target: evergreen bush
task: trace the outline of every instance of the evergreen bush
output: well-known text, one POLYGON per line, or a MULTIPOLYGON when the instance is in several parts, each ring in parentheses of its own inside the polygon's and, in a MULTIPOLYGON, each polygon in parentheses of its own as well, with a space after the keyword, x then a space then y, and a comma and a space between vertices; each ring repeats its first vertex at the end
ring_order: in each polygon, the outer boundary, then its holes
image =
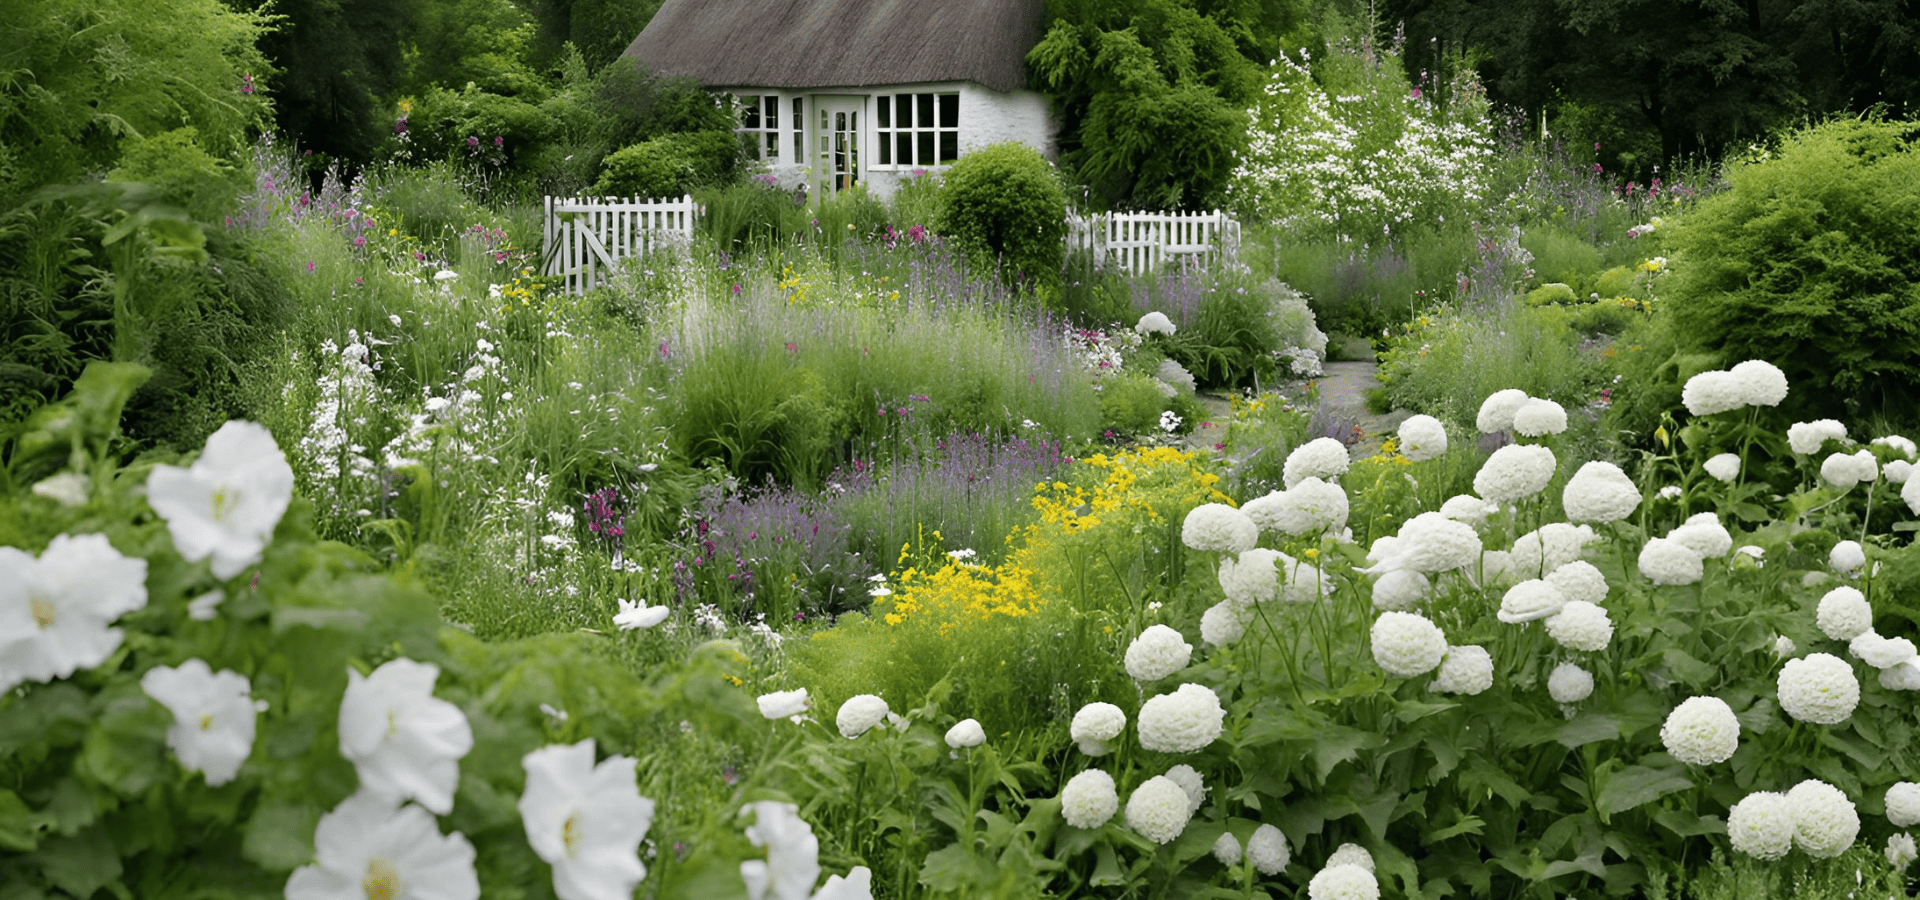
POLYGON ((1015 143, 1002 143, 968 153, 947 173, 938 231, 956 243, 978 268, 1000 267, 1004 277, 1048 285, 1058 284, 1063 263, 1066 207, 1064 191, 1050 165, 1034 149, 1015 143))

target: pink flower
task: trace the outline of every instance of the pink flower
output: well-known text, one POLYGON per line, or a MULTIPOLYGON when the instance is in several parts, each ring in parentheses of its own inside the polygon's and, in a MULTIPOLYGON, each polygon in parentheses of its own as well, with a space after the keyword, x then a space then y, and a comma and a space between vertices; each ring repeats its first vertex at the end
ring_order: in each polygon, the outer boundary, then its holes
POLYGON ((469 136, 467 143, 469 147, 476 147, 479 143, 476 136, 469 136))
POLYGON ((793 342, 786 342, 785 347, 788 352, 797 352, 798 348, 797 343, 793 342))
POLYGON ((356 236, 353 240, 353 245, 357 248, 363 248, 367 242, 365 236, 356 236))
POLYGON ((494 140, 494 145, 498 148, 503 147, 503 136, 496 136, 494 140))
POLYGON ((306 263, 306 271, 310 273, 315 272, 316 265, 314 261, 310 260, 306 263))

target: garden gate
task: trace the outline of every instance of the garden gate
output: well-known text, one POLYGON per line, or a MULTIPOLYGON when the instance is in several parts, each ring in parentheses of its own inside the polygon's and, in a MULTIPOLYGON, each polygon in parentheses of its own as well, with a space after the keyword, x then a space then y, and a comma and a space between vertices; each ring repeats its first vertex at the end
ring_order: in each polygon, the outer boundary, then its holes
POLYGON ((613 271, 620 260, 660 249, 688 246, 692 238, 696 219, 701 210, 690 195, 674 200, 648 200, 637 198, 545 198, 543 231, 544 275, 563 279, 567 295, 582 295, 613 271))
POLYGON ((1207 212, 1147 212, 1100 214, 1089 217, 1068 213, 1068 249, 1091 252, 1101 266, 1110 265, 1134 275, 1141 275, 1169 260, 1200 263, 1220 258, 1237 259, 1241 232, 1240 224, 1223 211, 1207 212))

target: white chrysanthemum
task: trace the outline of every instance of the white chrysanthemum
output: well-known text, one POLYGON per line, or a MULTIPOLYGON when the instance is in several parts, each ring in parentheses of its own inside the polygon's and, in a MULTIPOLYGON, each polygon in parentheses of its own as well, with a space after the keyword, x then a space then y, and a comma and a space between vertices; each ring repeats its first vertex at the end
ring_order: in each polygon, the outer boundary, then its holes
POLYGON ((1728 760, 1738 748, 1739 722, 1729 705, 1719 698, 1697 696, 1684 701, 1670 712, 1661 729, 1661 740, 1668 753, 1682 762, 1692 765, 1714 765, 1728 760))
POLYGON ((1914 470, 1914 464, 1906 460, 1897 459, 1886 463, 1881 472, 1890 484, 1905 485, 1909 480, 1914 470))
POLYGON ((167 521, 168 529, 181 556, 193 563, 211 556, 211 569, 217 578, 231 578, 258 561, 292 498, 295 475, 269 432, 259 423, 229 420, 210 436, 201 455, 188 469, 156 464, 147 482, 149 505, 167 521))
POLYGON ((1594 688, 1594 680, 1590 672, 1572 663, 1561 663, 1550 673, 1547 684, 1550 697, 1556 702, 1562 704, 1570 704, 1580 702, 1590 696, 1594 688))
POLYGON ((1853 454, 1839 452, 1831 454, 1823 461, 1820 472, 1822 480, 1841 489, 1848 489, 1861 482, 1870 482, 1878 477, 1877 463, 1869 451, 1863 450, 1853 454))
POLYGON ((1687 585, 1700 581, 1704 574, 1703 558, 1697 551, 1676 541, 1665 538, 1651 538, 1642 549, 1638 558, 1639 572, 1657 585, 1687 585))
POLYGON ((1503 596, 1500 608, 1496 615, 1499 621, 1508 624, 1518 624, 1547 618, 1558 613, 1567 601, 1564 594, 1551 583, 1541 579, 1528 579, 1517 584, 1507 590, 1503 596))
POLYGON ((55 537, 38 559, 18 549, 0 545, 0 696, 26 681, 47 682, 102 663, 120 647, 124 632, 109 625, 121 616, 147 605, 147 561, 122 555, 101 534, 61 535, 55 537))
POLYGON ((1448 439, 1444 425, 1435 417, 1423 414, 1410 417, 1398 426, 1399 452, 1411 461, 1418 462, 1439 458, 1445 455, 1448 449, 1448 439))
POLYGON ((944 739, 949 747, 956 750, 980 746, 985 742, 986 736, 982 725, 975 718, 968 718, 957 723, 945 734, 944 739))
POLYGON ((147 671, 139 681, 144 692, 168 709, 174 717, 165 738, 186 770, 203 772, 207 785, 216 786, 231 781, 250 754, 255 737, 257 712, 265 707, 264 701, 257 705, 250 695, 250 681, 244 676, 226 669, 214 673, 205 661, 194 657, 177 667, 157 666, 147 671))
POLYGON ((1357 865, 1338 865, 1324 869, 1314 875, 1308 886, 1308 900, 1378 900, 1380 894, 1376 876, 1371 872, 1357 865))
POLYGON ((1562 433, 1566 430, 1568 422, 1565 409, 1556 402, 1541 398, 1530 398, 1516 410, 1513 420, 1513 430, 1522 436, 1535 437, 1562 433))
POLYGON ((1780 708, 1795 720, 1824 725, 1838 724, 1848 718, 1859 701, 1860 691, 1858 682, 1850 665, 1840 658, 1824 653, 1815 653, 1785 663, 1778 678, 1777 695, 1780 708))
POLYGON ((1722 453, 1707 459, 1703 465, 1706 472, 1711 476, 1722 482, 1732 482, 1739 474, 1742 465, 1741 458, 1735 453, 1722 453))
POLYGON ((639 848, 654 819, 655 803, 638 793, 634 758, 616 755, 596 763, 595 741, 591 737, 573 745, 548 745, 522 757, 528 780, 518 806, 530 846, 551 867, 555 891, 560 900, 614 900, 631 897, 647 871, 639 856, 639 848))
POLYGON ((1899 435, 1889 435, 1870 440, 1870 444, 1888 447, 1909 462, 1920 460, 1920 445, 1916 445, 1914 441, 1899 435))
POLYGON ((1240 506, 1240 510, 1255 522, 1256 526, 1262 531, 1278 531, 1281 524, 1281 506, 1285 496, 1285 490, 1275 490, 1246 502, 1240 506))
POLYGON ((1239 510, 1224 504, 1210 503, 1195 507, 1183 521, 1182 538, 1184 545, 1194 550, 1239 553, 1254 547, 1258 539, 1259 528, 1251 518, 1239 510))
POLYGON ((1901 498, 1906 504, 1911 512, 1916 515, 1920 515, 1920 478, 1909 478, 1902 486, 1900 494, 1901 498))
POLYGON ((1852 586, 1842 586, 1833 589, 1823 596, 1817 607, 1816 624, 1829 638, 1839 641, 1850 641, 1872 628, 1873 612, 1870 604, 1862 592, 1852 586))
POLYGON ((1164 678, 1185 667, 1191 659, 1192 647, 1177 630, 1165 625, 1158 624, 1149 627, 1131 642, 1124 655, 1125 670, 1137 681, 1153 681, 1164 678))
POLYGON ((1897 870, 1902 871, 1920 857, 1920 851, 1911 835, 1904 833, 1890 835, 1883 852, 1890 865, 1897 870))
POLYGON ((757 703, 762 716, 770 721, 804 714, 810 705, 808 689, 803 687, 792 691, 773 692, 757 697, 757 703))
POLYGON ((877 695, 863 694, 850 698, 841 705, 836 716, 836 724, 840 733, 847 739, 857 738, 886 719, 890 710, 885 700, 877 695))
POLYGON ((1424 616, 1411 612, 1389 611, 1381 614, 1371 628, 1371 642, 1373 658, 1380 667, 1391 675, 1403 678, 1412 678, 1426 673, 1438 666, 1447 652, 1448 644, 1442 631, 1424 616))
POLYGON ((1570 522, 1606 523, 1625 519, 1640 503, 1642 498, 1639 489, 1618 466, 1608 462, 1592 461, 1583 465, 1568 482, 1563 491, 1563 507, 1570 522))
POLYGON ((1791 850, 1794 836, 1794 812, 1786 794, 1762 791, 1751 793, 1731 807, 1727 819, 1729 840, 1734 850, 1759 859, 1772 861, 1783 858, 1791 850))
POLYGON ((1313 603, 1332 593, 1335 586, 1331 577, 1309 563, 1283 555, 1280 565, 1285 577, 1278 597, 1283 601, 1293 603, 1313 603))
POLYGON ((1207 609, 1202 617, 1200 625, 1203 642, 1214 647, 1226 647, 1238 642, 1244 635, 1246 627, 1250 624, 1254 613, 1250 605, 1238 604, 1231 600, 1224 600, 1207 609))
POLYGON ((1238 839, 1229 831, 1221 834, 1216 840, 1212 847, 1212 856, 1225 867, 1232 868, 1237 867, 1242 859, 1242 847, 1238 839))
POLYGON ((1134 790, 1128 801, 1125 814, 1128 827, 1142 836, 1158 844, 1167 844, 1178 838, 1188 823, 1190 816, 1187 794, 1175 780, 1163 775, 1149 779, 1134 790))
POLYGON ((1557 463, 1551 450, 1543 446, 1514 444, 1499 448, 1485 462, 1474 478, 1475 493, 1488 501, 1503 505, 1513 503, 1543 491, 1554 476, 1557 463))
POLYGON ((1667 539, 1681 544, 1693 550, 1705 559, 1725 557, 1733 548, 1733 537, 1712 512, 1703 512, 1689 518, 1680 526, 1669 532, 1667 539))
POLYGON ((1913 660, 1889 668, 1879 670, 1877 680, 1882 688, 1891 691, 1920 691, 1920 660, 1913 660))
POLYGON ((1134 330, 1141 335, 1152 334, 1162 334, 1171 336, 1176 333, 1176 328, 1167 315, 1159 311, 1150 311, 1139 318, 1134 330))
POLYGON ((1254 548, 1221 560, 1217 578, 1227 599, 1239 605, 1249 605, 1273 599, 1278 595, 1281 577, 1278 565, 1289 557, 1279 551, 1263 548, 1254 548))
POLYGON ((1856 576, 1864 569, 1866 558, 1862 544, 1851 540, 1844 540, 1835 544, 1829 555, 1829 564, 1836 572, 1851 577, 1856 576))
POLYGON ((1381 574, 1374 583, 1372 591, 1372 603, 1377 610, 1405 610, 1413 608, 1429 594, 1431 587, 1429 579, 1423 574, 1407 569, 1394 569, 1381 574))
POLYGON ((1510 388, 1496 392, 1485 399, 1478 411, 1476 419, 1476 427, 1481 433, 1486 434, 1510 430, 1513 426, 1514 415, 1530 398, 1524 391, 1510 388))
POLYGON ((1469 494, 1454 495, 1443 503, 1437 512, 1441 515, 1469 525, 1477 530, 1486 524, 1488 516, 1499 510, 1498 505, 1469 494))
POLYGON ((1509 570, 1518 578, 1539 578, 1579 558, 1585 546, 1598 538, 1591 526, 1557 522, 1548 524, 1517 539, 1511 550, 1509 570))
POLYGON ((1367 560, 1370 566, 1378 566, 1383 562, 1399 555, 1406 546, 1398 537, 1390 535, 1376 537, 1368 551, 1367 560))
POLYGON ((1746 396, 1746 401, 1749 405, 1774 407, 1784 400, 1789 390, 1788 381, 1783 371, 1771 363, 1763 360, 1748 360, 1734 366, 1730 372, 1741 384, 1746 396))
POLYGON ((1182 764, 1172 767, 1164 773, 1165 777, 1173 781, 1181 787, 1188 799, 1188 814, 1196 813, 1204 801, 1207 792, 1202 775, 1190 765, 1182 764))
POLYGON ((1224 711, 1214 691, 1202 685, 1184 683, 1174 693, 1158 695, 1147 700, 1139 711, 1137 725, 1141 746, 1148 750, 1175 753, 1187 753, 1202 749, 1218 738, 1223 728, 1224 711))
POLYGON ((1794 844, 1814 858, 1832 858, 1844 852, 1853 844, 1860 827, 1860 819, 1853 803, 1842 790, 1817 779, 1807 779, 1786 792, 1786 800, 1793 814, 1794 844))
MULTIPOLYGON (((1478 583, 1481 588, 1490 589, 1503 585, 1510 586, 1515 580, 1512 554, 1505 550, 1488 550, 1483 553, 1479 575, 1482 580, 1478 583)), ((1474 574, 1470 568, 1469 574, 1474 574)))
POLYGON ((1777 637, 1773 648, 1776 658, 1784 659, 1793 655, 1797 651, 1797 646, 1791 638, 1782 635, 1777 637))
POLYGON ((1887 817, 1890 823, 1897 827, 1906 828, 1920 823, 1920 784, 1907 781, 1903 781, 1894 784, 1887 789, 1884 803, 1887 817))
POLYGON ((1331 438, 1318 438, 1294 449, 1289 455, 1283 467, 1283 484, 1289 490, 1307 478, 1332 479, 1348 471, 1350 456, 1347 447, 1338 440, 1331 438))
POLYGON ((1467 695, 1477 695, 1490 687, 1493 679, 1493 663, 1487 649, 1477 645, 1449 647, 1440 665, 1431 689, 1439 693, 1467 695))
POLYGON ((1284 835, 1278 828, 1270 824, 1262 824, 1250 837, 1247 844, 1247 855, 1255 869, 1266 875, 1277 875, 1285 869, 1290 861, 1291 852, 1284 835))
POLYGON ((1847 434, 1845 426, 1836 420, 1822 419, 1811 422, 1796 423, 1788 429, 1788 440, 1790 448, 1795 454, 1808 455, 1818 452, 1828 439, 1845 441, 1847 434))
POLYGON ((1375 861, 1370 852, 1358 844, 1348 842, 1342 844, 1334 850, 1325 863, 1326 868, 1347 865, 1357 866, 1369 872, 1376 872, 1375 861))
POLYGON ((450 813, 458 780, 458 763, 473 747, 473 734, 464 713, 455 705, 432 695, 439 668, 402 657, 388 661, 365 677, 349 667, 349 682, 339 710, 337 727, 341 754, 355 765, 363 789, 397 804, 411 798, 438 815, 450 813))
POLYGON ((1606 611, 1593 603, 1582 601, 1569 601, 1560 608, 1559 612, 1545 620, 1545 628, 1550 637, 1562 646, 1576 651, 1597 652, 1605 649, 1610 642, 1614 627, 1606 611))
POLYGON ((1568 602, 1579 601, 1597 605, 1603 602, 1609 590, 1609 585, 1604 575, 1596 566, 1583 560, 1575 560, 1559 567, 1546 575, 1542 580, 1559 590, 1568 602))
POLYGON ((1373 567, 1382 571, 1400 568, 1430 574, 1473 566, 1479 559, 1483 548, 1479 534, 1469 525, 1435 512, 1426 512, 1413 517, 1402 525, 1390 556, 1373 567))
MULTIPOLYGON (((1874 639, 1863 646, 1855 649, 1855 655, 1868 665, 1876 669, 1884 670, 1905 664, 1919 655, 1913 642, 1906 637, 1887 638, 1874 635, 1874 639)), ((1863 638, 1874 633, 1868 632, 1859 637, 1863 638)))
POLYGON ((1110 703, 1094 702, 1084 706, 1075 714, 1070 727, 1070 735, 1079 745, 1082 752, 1090 756, 1100 756, 1112 751, 1109 743, 1119 736, 1126 727, 1126 714, 1118 707, 1110 703))
POLYGON ((1060 796, 1063 816, 1068 824, 1077 828, 1088 829, 1097 828, 1109 821, 1118 810, 1119 802, 1114 781, 1108 773, 1098 769, 1088 769, 1077 774, 1065 785, 1060 796))
POLYGON ((1338 531, 1346 526, 1349 510, 1348 496, 1340 485, 1311 476, 1276 496, 1271 506, 1265 509, 1265 521, 1255 520, 1263 528, 1289 535, 1303 535, 1323 531, 1338 531))
POLYGON ((1699 373, 1688 380, 1683 387, 1682 401, 1692 415, 1699 416, 1711 415, 1740 408, 1748 404, 1748 393, 1741 380, 1728 371, 1714 370, 1699 373))
POLYGON ((314 836, 315 862, 293 871, 284 888, 286 900, 356 900, 376 897, 427 900, 477 900, 481 893, 475 866, 475 850, 462 833, 442 835, 434 816, 417 805, 400 806, 388 799, 362 790, 320 817, 314 836))

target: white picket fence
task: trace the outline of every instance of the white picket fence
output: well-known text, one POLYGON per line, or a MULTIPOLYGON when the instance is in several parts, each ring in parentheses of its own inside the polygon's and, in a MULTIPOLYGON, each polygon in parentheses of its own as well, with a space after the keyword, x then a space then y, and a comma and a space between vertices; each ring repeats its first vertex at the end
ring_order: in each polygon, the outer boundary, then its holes
POLYGON ((697 218, 702 211, 690 195, 670 201, 635 198, 545 198, 543 233, 544 274, 564 280, 566 293, 580 296, 614 272, 620 260, 658 250, 689 245, 697 218))
POLYGON ((1199 264, 1237 259, 1242 227, 1226 213, 1218 210, 1210 212, 1146 212, 1097 214, 1086 218, 1069 213, 1067 242, 1069 249, 1090 252, 1102 267, 1111 267, 1140 276, 1168 262, 1199 264))

